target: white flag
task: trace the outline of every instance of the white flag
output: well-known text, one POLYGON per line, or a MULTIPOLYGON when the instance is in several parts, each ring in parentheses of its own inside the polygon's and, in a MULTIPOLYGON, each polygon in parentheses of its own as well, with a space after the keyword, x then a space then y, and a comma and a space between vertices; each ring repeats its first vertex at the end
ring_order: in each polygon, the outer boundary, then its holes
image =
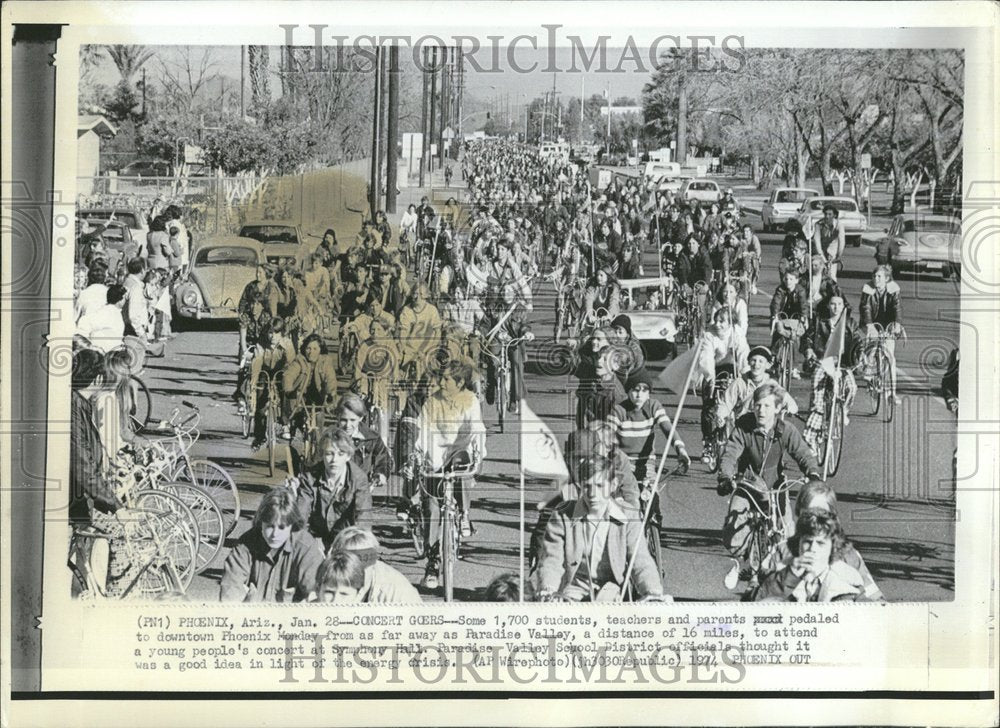
POLYGON ((523 473, 546 477, 569 479, 569 474, 559 444, 553 432, 531 409, 526 401, 521 400, 520 467, 523 473))

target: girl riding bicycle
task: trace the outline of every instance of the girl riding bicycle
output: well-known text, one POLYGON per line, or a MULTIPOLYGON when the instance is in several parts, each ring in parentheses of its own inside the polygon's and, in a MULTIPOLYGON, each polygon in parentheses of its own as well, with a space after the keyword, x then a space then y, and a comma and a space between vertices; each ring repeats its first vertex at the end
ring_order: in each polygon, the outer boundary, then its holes
POLYGON ((603 309, 607 314, 603 314, 610 319, 618 315, 620 311, 620 288, 610 268, 601 268, 589 281, 584 295, 583 314, 585 319, 592 322, 596 320, 599 311, 603 309))
MULTIPOLYGON (((462 461, 482 462, 486 455, 486 431, 478 398, 469 388, 472 378, 472 368, 469 363, 453 359, 445 365, 439 377, 439 387, 424 403, 418 418, 413 453, 408 469, 412 474, 415 462, 423 460, 432 471, 439 472, 451 463, 462 461)), ((426 588, 436 588, 440 561, 440 513, 441 481, 425 482, 420 493, 425 525, 428 529, 425 540, 428 557, 423 583, 426 588)), ((471 506, 471 482, 461 481, 457 498, 461 514, 461 530, 463 535, 471 535, 472 527, 469 515, 471 506)))
POLYGON ((392 458, 387 446, 379 434, 364 423, 369 414, 365 403, 359 395, 349 392, 342 396, 334 410, 333 415, 336 425, 349 435, 354 442, 355 448, 352 458, 354 463, 368 476, 369 483, 372 489, 385 486, 392 471, 392 458))
POLYGON ((872 282, 863 287, 860 304, 860 323, 867 340, 865 350, 866 360, 870 359, 871 354, 880 341, 879 330, 890 335, 881 340, 890 366, 891 388, 892 395, 897 403, 901 401, 896 392, 896 381, 895 340, 902 328, 901 323, 900 286, 892 280, 892 268, 887 265, 879 265, 874 269, 872 282))

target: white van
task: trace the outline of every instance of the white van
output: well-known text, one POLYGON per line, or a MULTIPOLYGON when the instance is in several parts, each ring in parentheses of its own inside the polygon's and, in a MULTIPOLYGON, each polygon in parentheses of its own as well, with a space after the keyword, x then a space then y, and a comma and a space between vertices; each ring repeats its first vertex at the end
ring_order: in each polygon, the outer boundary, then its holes
POLYGON ((644 170, 644 175, 658 182, 664 179, 672 179, 680 176, 681 172, 680 165, 674 162, 667 162, 651 161, 646 163, 644 170))

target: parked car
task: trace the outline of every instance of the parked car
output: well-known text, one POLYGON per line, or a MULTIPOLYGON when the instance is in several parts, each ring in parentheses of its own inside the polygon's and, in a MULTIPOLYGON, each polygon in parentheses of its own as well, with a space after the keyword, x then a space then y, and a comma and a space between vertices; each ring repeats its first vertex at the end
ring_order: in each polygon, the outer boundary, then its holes
POLYGON ((127 165, 118 171, 119 176, 128 177, 162 177, 171 176, 171 165, 167 162, 155 160, 137 160, 127 165))
POLYGON ((776 232, 790 219, 794 217, 805 200, 819 196, 819 191, 807 188, 780 187, 773 190, 762 208, 761 213, 763 231, 767 233, 776 232))
POLYGON ((176 286, 174 294, 175 319, 232 319, 238 316, 237 307, 246 285, 255 279, 257 266, 265 260, 264 248, 259 242, 251 238, 232 236, 219 236, 205 239, 194 249, 186 278, 176 286))
POLYGON ((795 217, 786 222, 785 228, 786 232, 795 233, 801 231, 807 238, 811 238, 815 225, 823 216, 823 210, 825 206, 831 205, 837 209, 839 213, 838 219, 844 227, 846 243, 856 247, 860 246, 862 236, 867 230, 867 219, 860 211, 854 199, 848 197, 816 196, 803 201, 795 217))
POLYGON ((703 203, 712 203, 719 202, 722 196, 721 190, 717 182, 714 180, 702 178, 691 178, 681 186, 679 193, 680 198, 684 201, 692 201, 697 199, 703 203))
POLYGON ((256 240, 264 246, 267 262, 274 264, 290 264, 301 267, 307 256, 312 254, 318 245, 319 240, 305 234, 297 224, 287 220, 276 220, 274 221, 255 221, 246 223, 240 228, 239 236, 256 240))
POLYGON ((954 273, 960 275, 961 263, 961 227, 959 221, 952 216, 915 213, 897 214, 889 228, 885 231, 889 246, 894 275, 905 270, 918 274, 922 272, 940 272, 946 280, 954 273))
POLYGON ((146 214, 138 209, 129 207, 116 207, 106 206, 104 207, 90 207, 79 210, 78 215, 81 219, 94 223, 110 219, 113 215, 115 220, 123 223, 130 229, 132 239, 140 245, 145 245, 148 227, 146 214))

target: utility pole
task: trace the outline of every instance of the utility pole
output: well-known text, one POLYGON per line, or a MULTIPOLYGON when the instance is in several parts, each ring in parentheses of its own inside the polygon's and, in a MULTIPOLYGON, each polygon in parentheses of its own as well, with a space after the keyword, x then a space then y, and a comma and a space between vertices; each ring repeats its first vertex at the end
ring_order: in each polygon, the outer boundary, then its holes
POLYGON ((445 155, 444 142, 444 134, 448 121, 448 110, 450 106, 450 77, 449 72, 450 66, 449 59, 450 49, 446 47, 440 49, 442 58, 441 89, 440 114, 440 122, 437 139, 438 143, 438 152, 439 168, 444 166, 445 155))
MULTIPOLYGON (((379 128, 379 176, 380 182, 388 177, 383 177, 383 171, 389 151, 390 139, 388 133, 389 99, 388 78, 389 65, 388 48, 380 46, 381 56, 380 84, 381 94, 379 128)), ((380 186, 378 195, 379 205, 378 209, 383 209, 382 204, 383 199, 380 186)))
POLYGON ((369 190, 369 215, 372 220, 379 204, 380 180, 380 130, 382 98, 382 72, 383 56, 381 47, 375 47, 374 89, 374 103, 372 129, 371 168, 369 190))
MULTIPOLYGON (((432 46, 430 50, 431 57, 430 72, 430 110, 428 120, 428 129, 430 140, 436 139, 435 130, 435 119, 437 112, 436 98, 437 92, 437 65, 439 53, 439 49, 432 46)), ((434 169, 432 156, 429 149, 428 158, 428 173, 432 174, 434 169)))
POLYGON ((246 46, 241 44, 241 54, 240 77, 241 81, 240 86, 240 116, 241 120, 245 119, 245 76, 246 54, 246 46))
POLYGON ((608 117, 607 122, 606 147, 606 154, 610 154, 611 129, 612 109, 611 86, 610 79, 608 85, 607 97, 608 101, 607 112, 608 117))
POLYGON ((391 213, 396 213, 397 176, 398 174, 396 145, 398 136, 399 98, 399 45, 393 45, 389 47, 388 82, 388 124, 386 152, 386 212, 391 213))
POLYGON ((456 59, 456 69, 458 81, 457 97, 456 102, 456 116, 458 120, 457 136, 459 140, 464 139, 463 131, 464 81, 464 54, 461 53, 461 47, 456 49, 457 56, 456 59))
POLYGON ((686 79, 682 79, 679 92, 678 107, 678 120, 676 150, 676 162, 682 166, 686 164, 687 155, 686 152, 686 122, 688 101, 687 98, 686 79))
POLYGON ((419 171, 419 187, 425 186, 425 170, 429 153, 429 133, 427 119, 428 121, 429 103, 429 85, 428 66, 429 50, 426 46, 421 49, 423 55, 421 67, 422 71, 422 113, 421 120, 422 150, 419 171))

